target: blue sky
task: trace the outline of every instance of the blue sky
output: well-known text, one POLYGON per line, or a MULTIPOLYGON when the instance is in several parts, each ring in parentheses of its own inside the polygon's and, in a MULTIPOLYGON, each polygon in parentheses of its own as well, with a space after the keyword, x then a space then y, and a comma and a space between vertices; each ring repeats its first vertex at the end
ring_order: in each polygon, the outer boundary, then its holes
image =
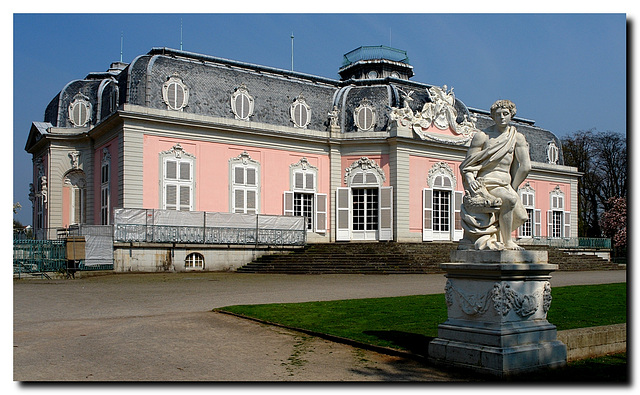
POLYGON ((43 120, 45 107, 68 82, 85 77, 89 72, 106 71, 112 61, 120 61, 122 40, 122 61, 127 62, 157 46, 180 49, 182 24, 182 50, 286 69, 291 69, 291 33, 294 35, 294 70, 336 79, 343 54, 362 45, 387 45, 407 51, 415 73, 413 80, 429 84, 453 87, 457 97, 469 107, 487 110, 496 99, 510 99, 517 104, 518 116, 536 121, 536 125, 549 130, 562 137, 579 130, 594 129, 626 133, 627 58, 626 16, 621 14, 13 14, 13 201, 22 203, 23 209, 14 217, 26 225, 31 223, 31 209, 28 197, 31 159, 24 149, 31 122, 43 120))

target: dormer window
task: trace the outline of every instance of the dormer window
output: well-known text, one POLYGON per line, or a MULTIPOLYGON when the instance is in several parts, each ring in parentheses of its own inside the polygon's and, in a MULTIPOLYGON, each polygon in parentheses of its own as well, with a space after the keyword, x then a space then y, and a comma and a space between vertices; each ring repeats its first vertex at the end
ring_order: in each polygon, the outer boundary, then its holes
POLYGON ((306 101, 301 94, 293 103, 290 110, 291 119, 295 126, 299 128, 306 128, 310 122, 311 110, 306 101))
POLYGON ((236 119, 243 120, 248 120, 253 113, 254 107, 254 101, 253 97, 249 93, 247 87, 243 84, 237 88, 231 96, 231 104, 232 110, 235 115, 236 119))
POLYGON ((92 106, 88 98, 80 93, 78 93, 74 98, 74 99, 69 106, 69 119, 71 123, 75 126, 80 127, 85 126, 91 119, 92 106))
POLYGON ((187 106, 189 97, 189 90, 182 80, 177 74, 173 74, 164 84, 162 89, 163 99, 169 110, 181 111, 187 106))
POLYGON ((374 109, 366 98, 361 103, 354 111, 354 120, 355 124, 359 131, 370 131, 374 127, 376 120, 376 114, 374 109))

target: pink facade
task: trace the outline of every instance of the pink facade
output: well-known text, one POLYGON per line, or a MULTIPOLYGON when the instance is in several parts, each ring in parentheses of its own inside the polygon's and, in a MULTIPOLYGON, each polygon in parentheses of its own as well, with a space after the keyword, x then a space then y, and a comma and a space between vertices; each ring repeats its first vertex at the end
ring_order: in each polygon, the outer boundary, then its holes
POLYGON ((297 163, 304 156, 311 165, 318 168, 317 192, 328 194, 330 189, 329 170, 329 159, 327 155, 319 155, 266 148, 257 148, 220 143, 172 138, 164 138, 145 134, 144 139, 143 166, 143 204, 145 208, 160 208, 160 192, 159 188, 160 172, 159 154, 170 149, 177 144, 181 145, 184 151, 195 156, 195 178, 196 182, 195 211, 230 212, 229 191, 229 160, 245 152, 260 165, 260 214, 283 215, 283 193, 290 190, 290 165, 297 163))

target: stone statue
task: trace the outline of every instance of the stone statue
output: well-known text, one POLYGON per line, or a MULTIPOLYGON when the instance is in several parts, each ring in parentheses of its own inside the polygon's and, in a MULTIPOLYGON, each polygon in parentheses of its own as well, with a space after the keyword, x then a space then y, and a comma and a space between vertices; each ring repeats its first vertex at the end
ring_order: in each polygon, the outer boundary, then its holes
POLYGON ((496 124, 476 133, 472 140, 465 159, 460 166, 465 193, 461 210, 462 227, 465 231, 458 249, 495 250, 521 250, 522 248, 515 243, 510 234, 528 219, 527 213, 517 192, 519 186, 526 178, 531 168, 528 144, 523 136, 510 123, 516 112, 515 104, 508 100, 498 100, 491 106, 491 116, 496 124))

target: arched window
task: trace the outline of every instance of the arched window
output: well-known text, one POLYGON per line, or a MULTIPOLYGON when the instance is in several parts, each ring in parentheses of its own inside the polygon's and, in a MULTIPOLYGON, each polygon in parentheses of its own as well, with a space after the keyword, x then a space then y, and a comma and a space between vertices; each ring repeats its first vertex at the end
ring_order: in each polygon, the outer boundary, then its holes
POLYGON ((291 119, 295 126, 299 128, 306 128, 310 122, 311 114, 311 110, 306 101, 301 94, 293 103, 290 110, 291 119))
POLYGON ((254 101, 253 97, 249 93, 247 87, 243 84, 237 88, 231 96, 231 107, 236 119, 244 120, 248 120, 253 113, 254 107, 254 101))
POLYGON ((553 164, 557 164, 559 157, 559 150, 555 143, 556 142, 552 140, 548 142, 547 147, 547 155, 548 163, 553 164))
POLYGON ((74 126, 81 127, 87 125, 91 119, 92 113, 92 106, 88 98, 80 93, 78 93, 74 98, 74 100, 70 103, 69 108, 69 117, 70 121, 74 126))
POLYGON ((360 131, 367 131, 372 130, 375 125, 376 121, 376 114, 374 109, 371 105, 369 101, 365 97, 360 104, 354 111, 354 122, 359 132, 360 131))
POLYGON ((457 182, 454 172, 450 165, 445 162, 438 162, 433 165, 428 174, 427 179, 427 187, 423 191, 423 241, 446 240, 459 240, 462 236, 462 231, 460 209, 462 203, 463 191, 456 191, 457 182))
POLYGON ((203 270, 205 264, 203 255, 197 252, 192 252, 186 256, 185 263, 185 269, 198 270, 203 270))
POLYGON ((84 224, 86 220, 86 178, 84 172, 80 170, 71 170, 65 177, 63 181, 64 183, 64 187, 68 188, 69 195, 69 224, 84 224))
POLYGON ((163 95, 163 100, 167 106, 168 109, 172 110, 181 111, 187 106, 189 97, 189 90, 182 80, 183 79, 176 74, 172 74, 163 85, 162 91, 163 95))

